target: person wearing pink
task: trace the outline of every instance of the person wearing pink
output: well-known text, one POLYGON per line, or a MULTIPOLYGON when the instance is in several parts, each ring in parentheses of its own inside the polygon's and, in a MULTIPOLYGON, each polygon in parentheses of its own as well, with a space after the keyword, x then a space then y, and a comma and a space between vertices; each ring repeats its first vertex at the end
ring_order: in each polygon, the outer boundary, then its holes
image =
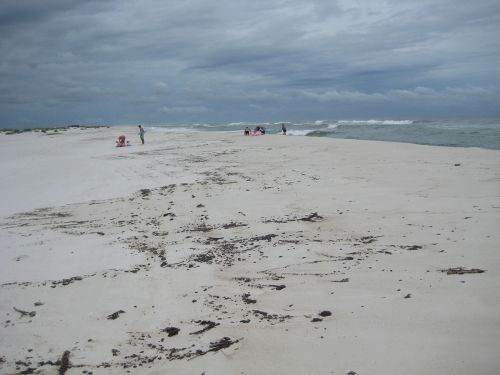
POLYGON ((121 135, 118 138, 117 142, 116 140, 116 147, 122 147, 126 146, 125 139, 127 138, 123 135, 121 135))

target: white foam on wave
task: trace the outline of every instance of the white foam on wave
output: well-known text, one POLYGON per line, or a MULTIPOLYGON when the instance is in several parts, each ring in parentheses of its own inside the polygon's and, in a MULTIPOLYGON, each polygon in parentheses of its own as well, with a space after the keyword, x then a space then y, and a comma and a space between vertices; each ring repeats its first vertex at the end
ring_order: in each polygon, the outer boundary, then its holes
POLYGON ((149 127, 148 130, 156 131, 161 132, 196 132, 197 130, 193 128, 183 127, 149 127))
POLYGON ((361 125, 409 125, 414 123, 414 121, 412 120, 376 120, 372 119, 370 120, 339 120, 338 123, 344 125, 348 124, 361 125))
POLYGON ((338 127, 338 124, 329 124, 328 127, 330 129, 334 129, 338 127))
POLYGON ((291 130, 287 130, 287 135, 302 136, 304 136, 310 133, 315 131, 316 130, 310 129, 303 129, 305 130, 299 129, 301 130, 295 129, 289 129, 291 130))
POLYGON ((193 127, 197 127, 210 128, 217 127, 217 125, 208 124, 202 123, 204 124, 199 123, 199 124, 197 123, 192 125, 193 127))

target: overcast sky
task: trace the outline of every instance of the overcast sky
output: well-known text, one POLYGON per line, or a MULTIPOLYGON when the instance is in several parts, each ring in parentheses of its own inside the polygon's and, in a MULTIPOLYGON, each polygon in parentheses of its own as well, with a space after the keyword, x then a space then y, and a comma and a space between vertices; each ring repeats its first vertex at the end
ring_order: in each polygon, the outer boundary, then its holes
POLYGON ((162 124, 331 119, 372 119, 455 117, 491 117, 500 115, 500 0, 490 0, 206 0, 0 0, 0 126, 21 126, 98 123, 103 124, 162 124))

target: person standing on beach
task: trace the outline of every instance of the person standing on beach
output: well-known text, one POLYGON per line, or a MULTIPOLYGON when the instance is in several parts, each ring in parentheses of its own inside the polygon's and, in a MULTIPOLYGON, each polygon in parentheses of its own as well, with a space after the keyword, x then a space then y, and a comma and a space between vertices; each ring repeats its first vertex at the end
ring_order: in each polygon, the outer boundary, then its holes
POLYGON ((144 146, 145 141, 144 140, 144 135, 145 131, 143 127, 140 125, 138 125, 139 131, 139 133, 138 133, 140 137, 142 143, 144 146))
POLYGON ((282 134, 285 135, 286 135, 287 130, 285 125, 286 124, 282 123, 282 134))

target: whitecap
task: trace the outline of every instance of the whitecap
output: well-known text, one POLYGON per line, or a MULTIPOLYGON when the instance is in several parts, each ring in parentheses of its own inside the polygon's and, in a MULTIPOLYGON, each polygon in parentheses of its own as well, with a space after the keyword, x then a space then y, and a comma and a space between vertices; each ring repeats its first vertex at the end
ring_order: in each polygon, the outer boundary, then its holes
POLYGON ((193 128, 181 127, 150 127, 149 130, 151 130, 161 132, 196 132, 197 130, 193 128))
POLYGON ((289 129, 291 130, 287 130, 287 135, 304 136, 315 131, 312 129, 306 129, 302 130, 294 129, 289 129))
POLYGON ((356 125, 409 125, 414 123, 414 121, 412 120, 379 120, 372 119, 368 120, 339 120, 338 123, 343 125, 347 125, 351 124, 356 125))

